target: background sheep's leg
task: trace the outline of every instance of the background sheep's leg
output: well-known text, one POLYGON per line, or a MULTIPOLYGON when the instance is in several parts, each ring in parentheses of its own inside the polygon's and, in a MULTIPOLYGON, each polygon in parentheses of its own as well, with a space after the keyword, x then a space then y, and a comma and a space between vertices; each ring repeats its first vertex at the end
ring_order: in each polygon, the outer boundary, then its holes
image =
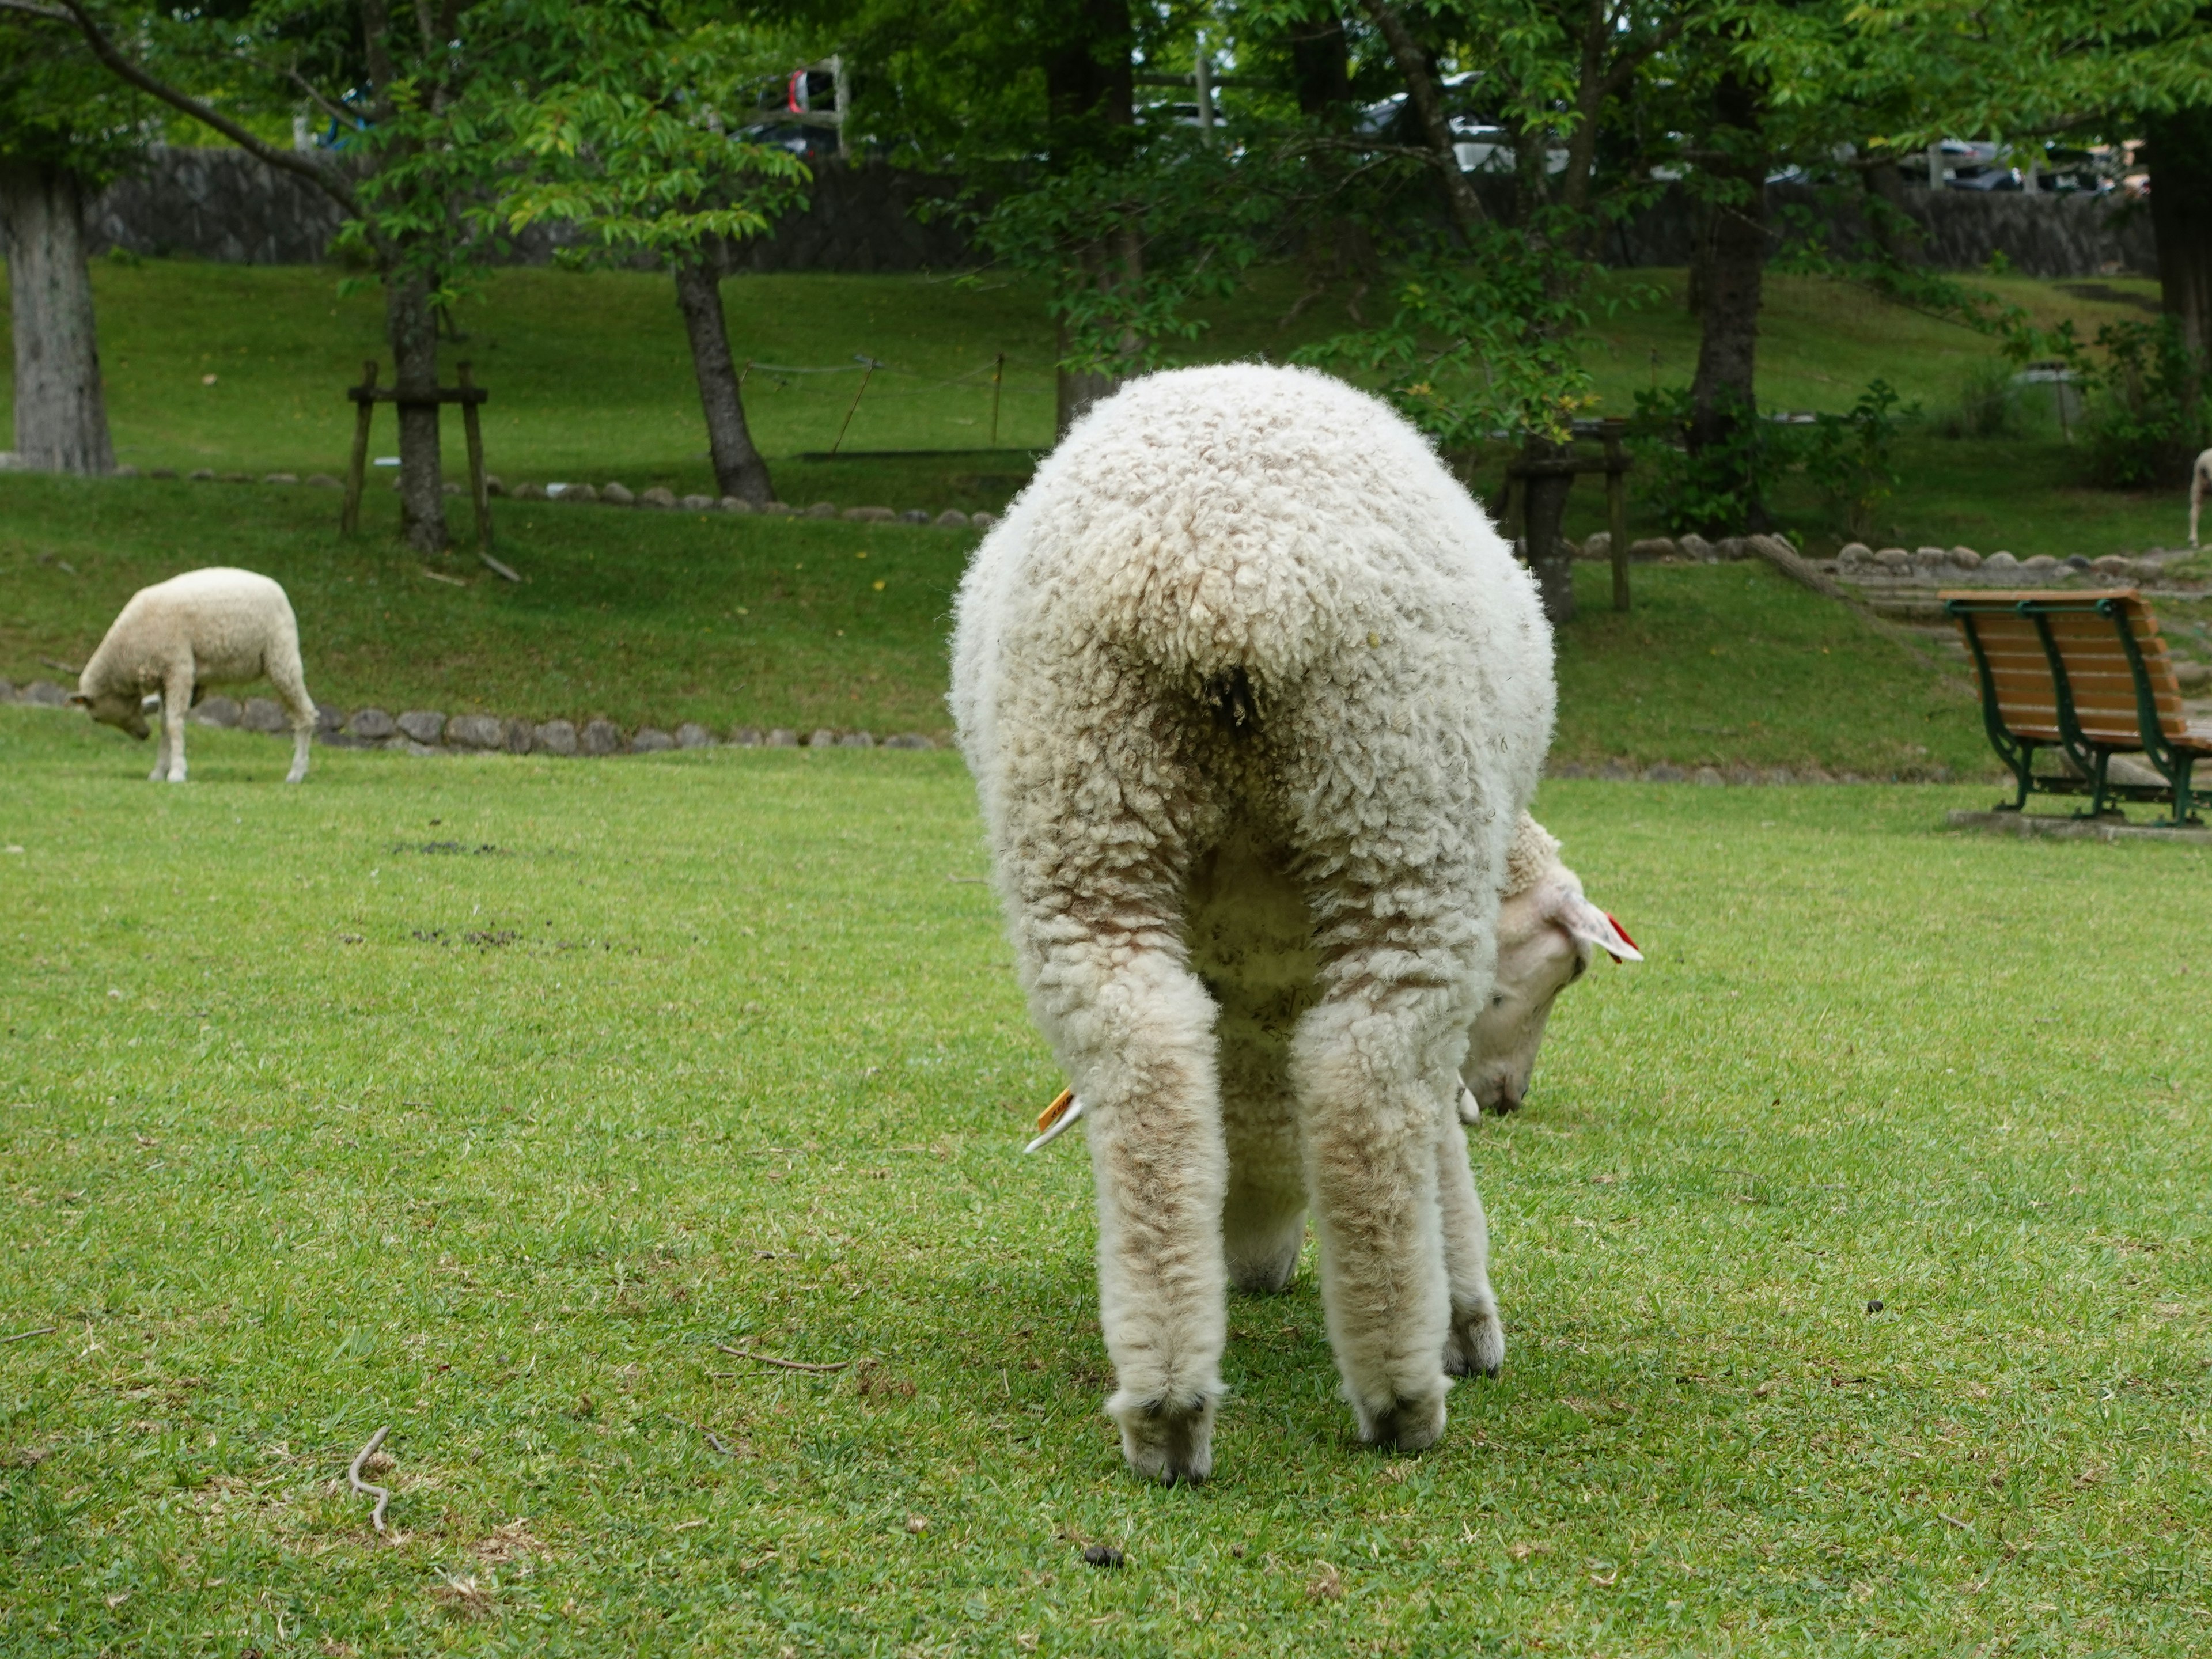
POLYGON ((294 758, 285 780, 288 784, 302 781, 308 769, 311 741, 316 721, 316 708, 305 685, 303 668, 296 638, 288 632, 279 637, 267 654, 264 669, 288 712, 295 744, 294 758))
POLYGON ((1437 1143, 1439 1201, 1444 1262, 1450 1301, 1450 1326, 1444 1352, 1444 1369, 1453 1375, 1480 1374, 1495 1376, 1502 1368, 1505 1340, 1487 1270, 1489 1251, 1486 1218, 1472 1175, 1465 1133, 1456 1111, 1443 1113, 1437 1143))
POLYGON ((149 781, 162 781, 166 780, 170 757, 170 741, 168 726, 166 715, 166 697, 162 709, 157 712, 160 715, 155 730, 155 751, 154 765, 149 775, 149 781))
POLYGON ((1263 1293, 1283 1290, 1294 1275, 1304 1237, 1307 1199, 1285 1043, 1280 1038, 1246 1023, 1233 1005, 1224 1011, 1220 1042, 1222 1110, 1228 1163, 1227 1191, 1222 1214, 1222 1235, 1229 1281, 1240 1291, 1263 1293))
POLYGON ((195 678, 195 666, 188 660, 181 665, 172 665, 165 673, 162 695, 161 725, 161 754, 166 762, 166 772, 156 771, 156 777, 165 776, 171 784, 186 781, 186 768, 184 732, 186 714, 191 706, 195 678))
POLYGON ((1437 1145, 1457 1085, 1455 1066, 1464 1045, 1464 1000, 1446 989, 1383 986, 1359 975, 1343 979, 1303 1021, 1292 1049, 1304 1143, 1320 1249, 1322 1291, 1333 1346, 1363 1441, 1417 1451, 1433 1443, 1443 1431, 1448 1382, 1442 1364, 1451 1313, 1439 1212, 1437 1145))

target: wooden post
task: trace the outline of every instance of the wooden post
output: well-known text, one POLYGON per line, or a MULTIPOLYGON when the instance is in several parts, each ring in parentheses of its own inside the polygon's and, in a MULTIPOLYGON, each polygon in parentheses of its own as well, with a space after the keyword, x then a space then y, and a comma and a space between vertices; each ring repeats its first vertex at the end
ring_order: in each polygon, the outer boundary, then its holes
POLYGON ((1626 422, 1624 417, 1607 417, 1602 423, 1601 436, 1606 460, 1606 479, 1614 611, 1625 613, 1631 609, 1626 531, 1626 472, 1629 463, 1622 447, 1626 422))
POLYGON ((848 410, 830 453, 833 458, 836 455, 877 364, 873 359, 865 359, 866 365, 862 381, 848 410))
POLYGON ((363 492, 375 387, 379 372, 376 362, 365 361, 363 383, 356 398, 357 416, 342 515, 342 534, 351 535, 358 532, 361 500, 363 492))
MULTIPOLYGON (((494 544, 477 401, 471 397, 461 399, 472 501, 481 551, 489 552, 494 544)), ((464 360, 457 365, 458 386, 465 393, 472 391, 471 362, 464 360)))
POLYGON ((990 447, 995 451, 999 445, 1000 416, 1005 354, 1000 351, 996 358, 993 384, 993 401, 990 433, 990 447))

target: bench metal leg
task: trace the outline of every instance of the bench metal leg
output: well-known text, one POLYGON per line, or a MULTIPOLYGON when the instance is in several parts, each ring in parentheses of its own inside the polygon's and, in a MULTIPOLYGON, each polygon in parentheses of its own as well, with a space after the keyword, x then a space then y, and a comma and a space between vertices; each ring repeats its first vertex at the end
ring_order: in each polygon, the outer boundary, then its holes
POLYGON ((2194 757, 2185 753, 2175 755, 2170 778, 2173 795, 2172 816, 2166 822, 2170 827, 2200 827, 2204 820, 2195 810, 2191 783, 2194 757))
POLYGON ((2107 807, 2108 769, 2111 751, 2100 748, 2094 750, 2091 768, 2092 799, 2088 811, 2073 815, 2078 818, 2101 819, 2112 809, 2107 807))

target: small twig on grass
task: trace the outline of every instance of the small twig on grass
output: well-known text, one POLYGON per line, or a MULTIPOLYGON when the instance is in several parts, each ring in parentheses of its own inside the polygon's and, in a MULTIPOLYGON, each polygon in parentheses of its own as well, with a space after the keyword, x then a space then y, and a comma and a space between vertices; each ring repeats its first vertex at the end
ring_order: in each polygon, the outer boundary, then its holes
POLYGON ((465 587, 469 585, 465 580, 430 569, 426 566, 422 568, 421 574, 427 578, 450 585, 465 587))
POLYGON ((713 1346, 736 1356, 774 1367, 807 1373, 825 1374, 841 1371, 852 1364, 850 1360, 823 1364, 794 1361, 715 1342, 713 1346))
POLYGON ((733 1448, 714 1431, 701 1425, 700 1431, 711 1449, 723 1456, 732 1456, 736 1455, 733 1448))
POLYGON ((58 1328, 52 1325, 23 1331, 0 1338, 0 1344, 10 1343, 47 1334, 51 1334, 58 1328))
POLYGON ((356 1455, 347 1471, 349 1487, 357 1493, 374 1496, 376 1499, 372 1516, 373 1526, 380 1534, 386 1530, 384 1516, 392 1493, 387 1488, 364 1481, 360 1475, 364 1463, 382 1444, 389 1431, 389 1425, 379 1429, 356 1455))
POLYGON ((1941 1518, 1955 1528, 1969 1531, 1974 1530, 1972 1523, 1952 1516, 1939 1510, 1938 1514, 1941 1518))
POLYGON ((81 666, 58 660, 43 657, 39 659, 41 665, 49 669, 62 672, 74 674, 82 673, 81 666))
POLYGON ((488 553, 480 550, 478 556, 480 561, 486 568, 509 582, 519 583, 523 580, 516 571, 507 565, 488 553))

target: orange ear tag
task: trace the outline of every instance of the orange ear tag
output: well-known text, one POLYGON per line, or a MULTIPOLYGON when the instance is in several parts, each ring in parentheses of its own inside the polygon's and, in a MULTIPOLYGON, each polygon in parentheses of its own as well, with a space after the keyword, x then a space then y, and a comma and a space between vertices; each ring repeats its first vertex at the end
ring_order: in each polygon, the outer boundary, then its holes
POLYGON ((1084 1107, 1070 1089, 1064 1089, 1036 1120, 1039 1134, 1024 1147, 1025 1153, 1034 1153, 1048 1145, 1083 1115, 1084 1107))

